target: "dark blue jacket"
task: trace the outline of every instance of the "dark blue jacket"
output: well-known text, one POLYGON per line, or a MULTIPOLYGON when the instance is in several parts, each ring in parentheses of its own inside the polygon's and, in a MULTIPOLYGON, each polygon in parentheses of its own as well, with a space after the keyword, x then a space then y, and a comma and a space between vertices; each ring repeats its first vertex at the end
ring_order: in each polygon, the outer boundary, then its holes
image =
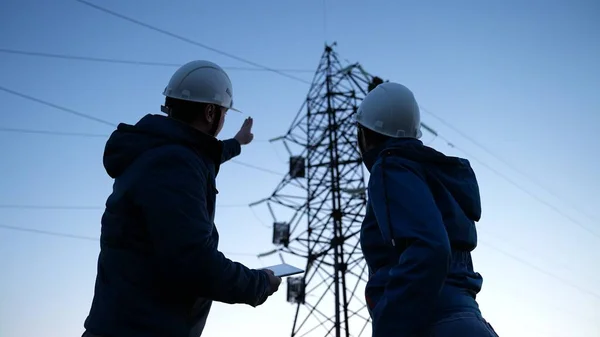
POLYGON ((85 327, 89 333, 106 337, 181 337, 200 336, 213 300, 232 304, 241 303, 256 306, 266 301, 269 282, 265 272, 250 269, 225 257, 218 249, 219 235, 214 224, 216 193, 215 179, 221 163, 240 154, 240 144, 235 140, 219 141, 171 118, 157 115, 146 115, 135 126, 120 124, 107 142, 104 155, 104 165, 108 174, 115 179, 112 193, 107 200, 101 228, 101 250, 98 260, 95 292, 90 312, 85 322, 85 327))
POLYGON ((467 160, 446 156, 413 139, 395 139, 364 154, 364 162, 370 173, 367 211, 361 231, 361 245, 371 275, 366 288, 366 298, 373 321, 373 337, 403 337, 416 336, 442 317, 457 311, 480 313, 475 298, 482 285, 482 277, 473 270, 470 252, 476 247, 477 239, 475 224, 481 217, 480 195, 476 177, 467 160))

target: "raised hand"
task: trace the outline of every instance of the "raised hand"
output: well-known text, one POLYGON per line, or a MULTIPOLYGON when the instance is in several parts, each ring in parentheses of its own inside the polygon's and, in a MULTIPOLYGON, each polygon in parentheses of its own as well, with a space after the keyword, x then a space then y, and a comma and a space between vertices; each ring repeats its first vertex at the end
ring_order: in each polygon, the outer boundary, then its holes
POLYGON ((235 139, 242 145, 246 145, 253 141, 254 136, 252 132, 253 120, 250 116, 244 122, 241 127, 237 134, 235 135, 234 139, 235 139))

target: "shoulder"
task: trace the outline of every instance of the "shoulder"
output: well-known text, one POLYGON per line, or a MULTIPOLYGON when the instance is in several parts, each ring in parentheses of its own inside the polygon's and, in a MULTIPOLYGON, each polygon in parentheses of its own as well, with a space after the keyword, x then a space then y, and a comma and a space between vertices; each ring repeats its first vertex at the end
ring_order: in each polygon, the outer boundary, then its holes
POLYGON ((146 181, 155 179, 159 176, 169 176, 169 180, 186 179, 192 178, 205 180, 212 176, 211 171, 206 159, 193 149, 181 144, 170 144, 158 147, 149 150, 139 157, 137 168, 138 181, 146 181))
POLYGON ((371 171, 371 176, 393 175, 398 176, 404 176, 408 178, 419 178, 423 180, 425 179, 423 168, 421 164, 415 161, 399 156, 388 154, 383 151, 374 164, 371 171))
POLYGON ((144 155, 146 158, 146 162, 149 166, 167 164, 171 162, 175 162, 181 164, 187 164, 184 166, 206 166, 206 158, 193 149, 187 146, 179 144, 169 144, 149 150, 144 155))

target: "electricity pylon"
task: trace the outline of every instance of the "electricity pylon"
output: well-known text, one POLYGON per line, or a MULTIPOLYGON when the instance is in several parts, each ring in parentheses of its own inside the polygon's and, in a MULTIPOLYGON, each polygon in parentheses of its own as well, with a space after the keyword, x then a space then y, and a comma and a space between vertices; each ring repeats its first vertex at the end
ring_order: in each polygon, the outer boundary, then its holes
POLYGON ((273 243, 279 247, 274 252, 284 252, 306 260, 305 275, 287 278, 287 301, 297 305, 291 336, 370 336, 370 321, 363 293, 368 274, 360 247, 360 229, 366 208, 365 181, 363 164, 356 144, 356 129, 354 116, 361 101, 369 90, 383 81, 366 73, 359 64, 343 64, 331 46, 326 46, 304 104, 287 132, 273 141, 282 141, 290 155, 290 169, 271 196, 254 204, 265 202, 274 218, 273 231, 273 243), (277 221, 275 207, 282 207, 288 210, 288 221, 277 221))

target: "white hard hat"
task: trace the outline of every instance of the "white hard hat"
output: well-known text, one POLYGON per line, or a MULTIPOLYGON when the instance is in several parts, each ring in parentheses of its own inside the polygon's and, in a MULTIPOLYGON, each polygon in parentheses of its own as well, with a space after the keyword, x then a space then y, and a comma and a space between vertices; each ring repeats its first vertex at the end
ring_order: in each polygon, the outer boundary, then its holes
POLYGON ((420 118, 420 112, 419 107, 413 93, 406 87, 400 84, 391 82, 386 82, 379 85, 366 95, 359 107, 356 116, 356 120, 360 125, 373 131, 394 138, 419 138, 422 136, 420 118))
MULTIPOLYGON (((185 64, 178 69, 172 76, 168 84, 164 90, 163 95, 173 98, 188 101, 213 104, 236 111, 240 111, 233 108, 233 91, 231 82, 225 71, 218 65, 209 61, 197 60, 185 64)), ((163 106, 163 112, 169 112, 165 110, 163 106)))

